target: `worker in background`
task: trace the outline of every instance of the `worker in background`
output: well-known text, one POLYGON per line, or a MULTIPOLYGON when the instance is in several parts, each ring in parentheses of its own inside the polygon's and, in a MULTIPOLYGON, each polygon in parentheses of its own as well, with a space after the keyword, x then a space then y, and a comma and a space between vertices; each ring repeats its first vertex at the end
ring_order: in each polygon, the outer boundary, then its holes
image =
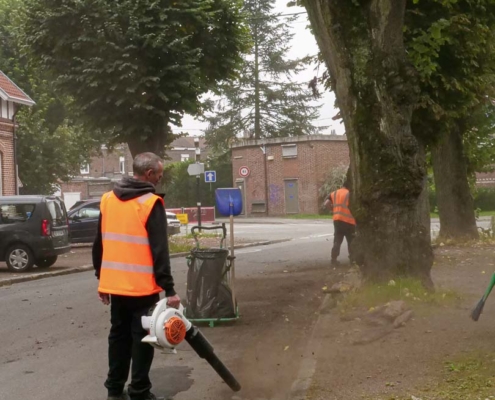
POLYGON ((174 282, 171 272, 165 211, 163 199, 155 194, 155 187, 161 180, 163 173, 163 161, 154 153, 143 153, 136 156, 133 163, 134 178, 125 177, 116 185, 114 190, 103 195, 101 200, 99 226, 93 249, 93 263, 99 283, 98 294, 101 301, 106 305, 111 304, 111 326, 108 341, 109 370, 105 385, 108 391, 108 400, 153 400, 157 397, 150 392, 151 386, 149 374, 154 354, 153 347, 140 341, 148 334, 142 327, 141 319, 159 300, 159 293, 164 290, 169 306, 177 308, 181 301, 174 289, 174 282), (124 388, 131 368, 131 380, 126 394, 124 388))
POLYGON ((351 244, 355 234, 355 227, 356 223, 349 208, 349 198, 350 194, 347 181, 343 185, 343 187, 331 193, 323 205, 332 210, 333 214, 334 230, 334 242, 331 254, 331 265, 336 266, 340 264, 337 260, 340 253, 340 249, 345 236, 348 245, 349 257, 352 263, 351 248, 351 244))

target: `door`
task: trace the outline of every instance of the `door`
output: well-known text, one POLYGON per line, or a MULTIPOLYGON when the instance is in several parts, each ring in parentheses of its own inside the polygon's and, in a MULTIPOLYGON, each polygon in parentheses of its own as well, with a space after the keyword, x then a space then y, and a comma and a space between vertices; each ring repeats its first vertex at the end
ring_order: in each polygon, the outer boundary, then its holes
POLYGON ((236 183, 235 183, 237 188, 240 189, 242 198, 242 210, 240 215, 245 215, 245 181, 243 180, 239 180, 241 181, 236 181, 236 183))
POLYGON ((93 242, 96 236, 98 225, 100 211, 99 207, 100 203, 92 203, 81 208, 72 214, 71 213, 70 219, 71 241, 74 243, 93 242))
POLYGON ((299 213, 299 209, 298 186, 298 182, 295 178, 291 180, 285 180, 285 202, 286 214, 295 214, 299 213))

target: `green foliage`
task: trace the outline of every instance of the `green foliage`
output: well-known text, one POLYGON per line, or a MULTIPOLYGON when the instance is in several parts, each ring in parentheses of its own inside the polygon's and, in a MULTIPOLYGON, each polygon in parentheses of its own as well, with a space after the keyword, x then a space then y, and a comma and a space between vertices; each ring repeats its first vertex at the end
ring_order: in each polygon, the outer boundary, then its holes
POLYGON ((494 161, 493 142, 494 106, 490 100, 494 96, 495 74, 495 2, 491 0, 432 0, 414 2, 408 5, 405 23, 405 40, 409 57, 419 74, 421 89, 420 101, 414 114, 413 123, 414 132, 428 143, 434 143, 444 133, 455 127, 461 127, 469 163, 469 173, 473 174, 475 170, 481 170, 494 161))
POLYGON ((133 154, 146 150, 163 153, 165 145, 172 141, 173 135, 168 126, 169 122, 179 125, 184 113, 197 114, 200 107, 198 96, 214 88, 221 79, 234 79, 243 52, 247 47, 247 28, 244 23, 239 0, 28 0, 29 7, 25 29, 27 41, 42 65, 52 73, 57 86, 74 97, 74 101, 89 125, 102 129, 114 131, 113 143, 128 142, 133 154))
POLYGON ((87 160, 100 142, 92 138, 84 128, 74 120, 71 110, 71 98, 56 93, 49 77, 43 69, 39 67, 23 49, 24 44, 21 26, 25 15, 24 1, 18 0, 0 0, 0 69, 37 102, 32 108, 21 107, 16 117, 19 127, 16 132, 18 138, 17 147, 19 175, 24 187, 20 190, 26 194, 53 194, 54 185, 61 180, 65 180, 79 172, 81 164, 87 160))
MULTIPOLYGON (((188 161, 170 164, 165 166, 164 171, 163 189, 166 194, 165 200, 167 208, 195 207, 197 202, 196 191, 196 178, 189 175, 187 171, 188 166, 194 162, 188 161)), ((232 187, 232 166, 228 157, 211 159, 207 162, 205 166, 207 170, 215 170, 217 174, 217 182, 212 184, 204 182, 204 176, 201 174, 200 181, 201 201, 203 206, 215 206, 215 189, 232 187)))
POLYGON ((248 17, 252 43, 251 52, 244 59, 240 76, 221 85, 215 93, 221 98, 208 99, 205 103, 205 109, 210 111, 205 119, 209 124, 206 134, 207 141, 217 150, 223 151, 240 135, 251 138, 296 136, 317 133, 318 129, 311 123, 319 116, 318 107, 309 104, 313 99, 308 84, 295 82, 295 75, 311 62, 311 57, 291 60, 287 58, 293 35, 290 31, 290 24, 295 18, 284 18, 273 12, 275 0, 244 0, 243 11, 248 17))
MULTIPOLYGON (((483 212, 495 211, 495 188, 487 187, 480 187, 475 190, 474 195, 474 204, 475 210, 479 210, 479 216, 484 216, 483 212)), ((429 196, 430 212, 437 212, 437 203, 435 190, 430 189, 429 196)))
MULTIPOLYGON (((331 169, 327 174, 325 178, 325 182, 323 184, 319 189, 318 193, 320 202, 322 203, 328 198, 329 194, 341 188, 345 182, 347 178, 348 166, 343 164, 331 169)), ((326 209, 321 210, 322 213, 327 214, 329 213, 329 210, 325 208, 326 209)))
POLYGON ((475 208, 479 208, 482 211, 495 211, 495 188, 478 188, 475 194, 474 200, 475 208))

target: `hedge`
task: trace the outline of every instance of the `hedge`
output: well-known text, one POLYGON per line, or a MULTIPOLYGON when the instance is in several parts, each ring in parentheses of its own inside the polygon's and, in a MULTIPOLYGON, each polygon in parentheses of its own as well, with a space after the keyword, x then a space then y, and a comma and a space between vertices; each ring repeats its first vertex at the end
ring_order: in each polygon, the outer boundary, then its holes
MULTIPOLYGON (((478 188, 474 195, 474 199, 475 209, 479 209, 482 211, 495 211, 495 188, 478 188)), ((437 200, 435 191, 429 191, 430 212, 437 212, 437 200)))

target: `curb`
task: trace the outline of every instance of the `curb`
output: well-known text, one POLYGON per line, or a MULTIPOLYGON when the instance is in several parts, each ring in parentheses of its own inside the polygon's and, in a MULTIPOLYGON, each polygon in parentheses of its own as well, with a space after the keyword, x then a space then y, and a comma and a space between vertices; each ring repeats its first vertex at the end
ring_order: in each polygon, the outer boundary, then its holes
POLYGON ((93 265, 86 265, 79 267, 74 267, 67 269, 59 271, 55 271, 23 276, 16 277, 8 279, 0 280, 0 287, 9 286, 13 284, 31 281, 57 276, 67 275, 82 272, 93 270, 93 265))
MULTIPOLYGON (((0 287, 9 286, 13 284, 38 280, 51 277, 74 274, 74 273, 85 272, 93 270, 93 265, 83 265, 85 266, 75 267, 69 268, 64 270, 40 273, 30 275, 22 276, 0 280, 0 287)), ((281 240, 265 241, 255 242, 244 244, 234 246, 234 249, 239 249, 274 244, 286 242, 293 240, 291 239, 279 239, 281 240)), ((187 252, 182 253, 178 253, 170 255, 170 258, 179 258, 188 256, 191 253, 187 252)))

